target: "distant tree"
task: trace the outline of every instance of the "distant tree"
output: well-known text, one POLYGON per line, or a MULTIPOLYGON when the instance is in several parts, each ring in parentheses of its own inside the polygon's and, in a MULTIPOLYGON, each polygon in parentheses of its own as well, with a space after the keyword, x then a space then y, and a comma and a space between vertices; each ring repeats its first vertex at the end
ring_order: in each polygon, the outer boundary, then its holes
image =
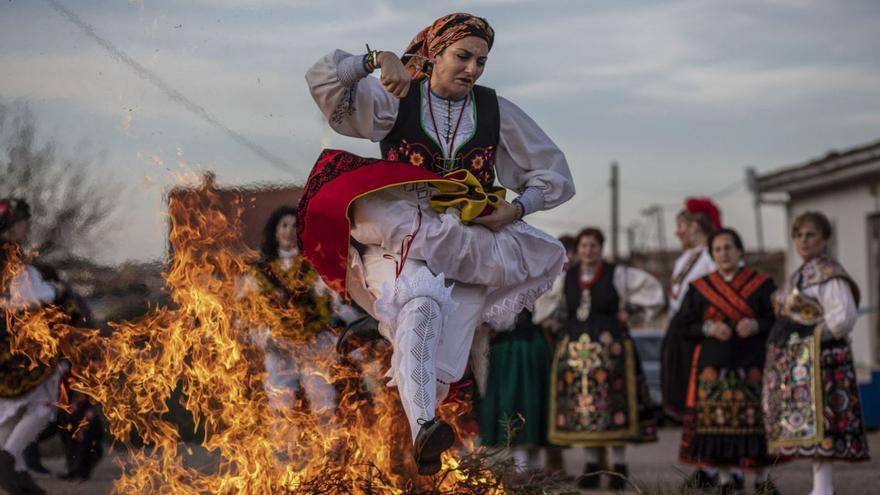
POLYGON ((106 239, 112 228, 119 223, 114 219, 122 186, 99 175, 95 168, 93 158, 59 156, 54 141, 40 138, 33 112, 25 105, 0 102, 0 144, 4 148, 0 154, 0 197, 22 197, 30 203, 33 215, 30 244, 43 257, 57 260, 93 254, 96 247, 106 239))

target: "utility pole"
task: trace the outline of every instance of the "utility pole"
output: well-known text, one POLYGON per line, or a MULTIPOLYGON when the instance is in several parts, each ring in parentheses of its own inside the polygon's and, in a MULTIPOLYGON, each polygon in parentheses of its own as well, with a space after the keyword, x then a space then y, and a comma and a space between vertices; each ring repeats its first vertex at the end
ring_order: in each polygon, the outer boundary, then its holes
POLYGON ((761 211, 761 207, 762 201, 761 194, 758 188, 757 179, 757 172, 754 167, 750 166, 746 168, 746 184, 748 189, 753 195, 754 200, 753 203, 755 218, 757 245, 759 252, 763 252, 764 250, 763 225, 761 211))
POLYGON ((631 259, 633 253, 636 249, 636 231, 638 227, 637 223, 632 223, 626 228, 627 242, 627 249, 629 258, 631 259))
POLYGON ((611 189, 611 241, 612 259, 616 262, 619 258, 619 245, 618 241, 619 235, 619 169, 617 162, 613 161, 611 164, 611 176, 609 185, 611 189))
POLYGON ((641 211, 643 216, 648 217, 649 221, 653 221, 656 227, 657 238, 660 252, 665 252, 666 248, 665 233, 665 228, 663 212, 664 210, 662 205, 658 204, 653 204, 641 211))

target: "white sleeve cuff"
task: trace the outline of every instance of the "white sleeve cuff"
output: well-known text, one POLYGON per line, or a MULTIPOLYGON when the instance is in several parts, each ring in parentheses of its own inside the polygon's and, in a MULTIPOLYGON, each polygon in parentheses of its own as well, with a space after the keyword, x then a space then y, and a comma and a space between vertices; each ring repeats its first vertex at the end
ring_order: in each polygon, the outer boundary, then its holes
POLYGON ((337 65, 337 76, 341 84, 345 87, 352 87, 369 74, 364 66, 364 55, 352 55, 339 61, 337 65))
POLYGON ((523 216, 527 215, 536 211, 541 211, 544 207, 544 199, 543 194, 539 188, 533 186, 531 187, 527 187, 520 196, 514 199, 522 205, 523 209, 523 216))

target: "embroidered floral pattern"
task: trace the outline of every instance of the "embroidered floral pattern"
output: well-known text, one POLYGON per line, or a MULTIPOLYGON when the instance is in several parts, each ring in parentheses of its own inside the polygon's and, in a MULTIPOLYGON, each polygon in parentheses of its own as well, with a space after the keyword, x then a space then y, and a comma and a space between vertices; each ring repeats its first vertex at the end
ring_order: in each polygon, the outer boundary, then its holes
POLYGON ((760 411, 761 390, 760 369, 725 369, 717 370, 712 367, 705 367, 701 373, 697 385, 697 403, 695 409, 696 420, 695 431, 699 434, 764 434, 760 411))
POLYGON ((434 151, 431 147, 421 143, 402 140, 397 146, 392 146, 386 151, 387 160, 407 162, 413 165, 426 168, 441 175, 462 168, 469 170, 480 182, 485 188, 495 183, 495 157, 497 150, 495 146, 479 147, 471 148, 457 155, 453 163, 446 165, 447 160, 438 152, 434 151))
POLYGON ((775 345, 771 343, 768 349, 767 362, 764 377, 764 387, 768 391, 763 403, 767 419, 767 429, 770 442, 781 441, 799 442, 817 437, 820 433, 816 422, 817 406, 814 396, 815 384, 812 378, 815 361, 813 350, 815 343, 812 334, 803 337, 797 333, 792 333, 787 342, 782 345, 775 345))
POLYGON ((648 390, 636 356, 631 347, 624 346, 622 342, 612 338, 610 331, 601 331, 594 341, 586 332, 575 341, 564 340, 558 347, 554 367, 555 406, 551 408, 554 424, 550 431, 553 442, 583 444, 600 443, 616 439, 635 442, 651 441, 656 438, 656 427, 652 421, 643 418, 649 416, 650 400, 648 390))
POLYGON ((344 173, 353 171, 376 162, 376 159, 364 158, 340 150, 325 150, 318 159, 319 164, 322 160, 328 160, 320 170, 313 170, 304 188, 298 205, 296 222, 298 246, 301 251, 303 250, 302 241, 302 235, 307 226, 306 216, 309 201, 315 196, 322 187, 344 173))
POLYGON ((565 361, 557 360, 558 364, 565 364, 565 368, 557 371, 562 373, 561 380, 556 380, 557 391, 557 411, 556 424, 557 428, 566 430, 602 432, 612 430, 625 430, 629 421, 629 403, 625 386, 627 378, 626 359, 614 358, 612 348, 617 342, 608 342, 611 333, 606 331, 601 333, 599 338, 593 341, 587 333, 582 334, 577 340, 569 342, 559 350, 567 355, 565 361))
POLYGON ((320 275, 301 256, 297 256, 292 259, 291 265, 285 270, 280 259, 259 263, 254 266, 253 273, 261 290, 260 297, 267 298, 270 303, 278 308, 276 314, 280 319, 281 325, 277 327, 281 333, 273 337, 287 341, 303 341, 310 340, 330 327, 331 313, 331 300, 329 294, 322 294, 315 290, 320 275))
POLYGON ((853 460, 864 460, 870 457, 863 429, 860 398, 849 344, 844 340, 834 340, 822 343, 819 355, 815 352, 815 338, 811 332, 806 336, 801 335, 803 327, 790 322, 774 329, 774 333, 788 332, 788 339, 770 338, 764 382, 765 395, 763 405, 767 426, 767 435, 771 453, 787 456, 853 460), (816 384, 817 375, 821 382, 816 384))
POLYGON ((421 153, 417 152, 412 152, 408 157, 409 162, 413 165, 419 167, 423 166, 424 162, 424 157, 421 153))

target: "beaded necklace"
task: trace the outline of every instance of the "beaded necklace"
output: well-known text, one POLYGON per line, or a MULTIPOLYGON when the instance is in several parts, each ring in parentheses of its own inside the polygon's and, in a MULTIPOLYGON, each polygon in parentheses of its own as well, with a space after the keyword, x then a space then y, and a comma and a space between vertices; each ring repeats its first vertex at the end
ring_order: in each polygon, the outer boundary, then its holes
MULTIPOLYGON (((453 132, 449 141, 448 150, 448 154, 449 158, 442 158, 440 159, 445 165, 441 167, 443 171, 448 172, 454 169, 455 158, 453 155, 456 136, 469 100, 469 92, 465 98, 461 109, 453 132)), ((439 130, 433 111, 431 83, 428 78, 428 103, 429 111, 434 130, 438 144, 443 151, 443 142, 440 137, 439 130)), ((451 120, 448 122, 451 124, 451 120)))

